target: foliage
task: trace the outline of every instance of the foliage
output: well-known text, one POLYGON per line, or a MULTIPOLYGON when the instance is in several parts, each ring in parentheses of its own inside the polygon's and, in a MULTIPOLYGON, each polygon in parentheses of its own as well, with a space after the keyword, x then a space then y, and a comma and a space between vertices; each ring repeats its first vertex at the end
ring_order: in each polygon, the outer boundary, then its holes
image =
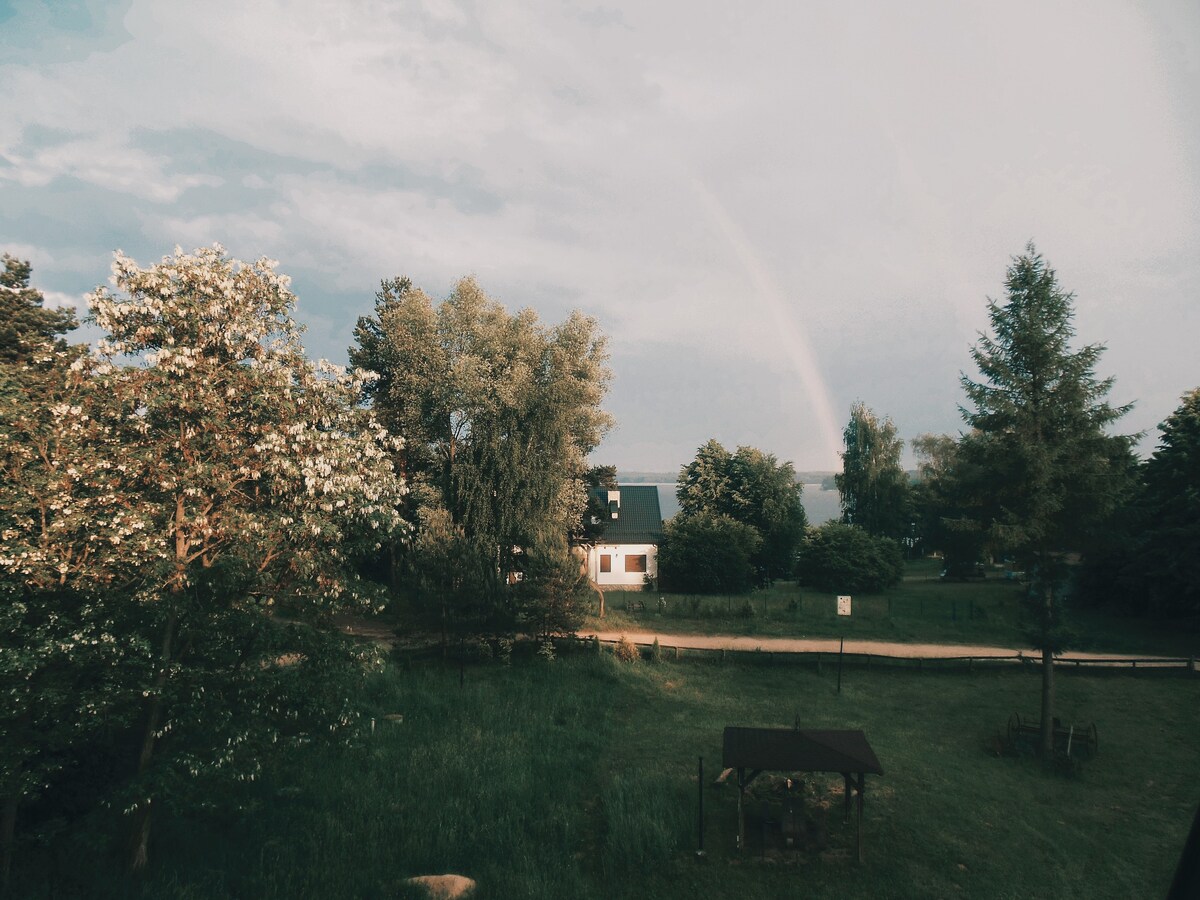
POLYGON ((623 634, 614 647, 613 654, 618 661, 626 663, 633 663, 641 660, 641 656, 640 652, 634 643, 626 636, 623 634))
POLYGON ((843 471, 834 477, 841 496, 843 523, 856 525, 873 535, 890 537, 898 540, 909 537, 908 480, 899 462, 904 442, 897 437, 897 428, 889 417, 881 421, 862 401, 852 404, 849 421, 842 434, 846 448, 842 453, 843 471))
POLYGON ((695 459, 680 470, 677 489, 682 517, 727 517, 754 528, 761 538, 761 544, 752 556, 753 566, 767 578, 788 577, 793 566, 796 549, 803 536, 806 520, 801 498, 803 489, 790 462, 779 463, 775 456, 749 446, 739 446, 735 453, 730 453, 716 439, 711 439, 698 449, 695 459))
POLYGON ((1098 380, 1094 369, 1103 349, 1099 344, 1071 350, 1073 297, 1058 286, 1056 275, 1030 243, 1025 254, 1013 260, 1006 277, 1007 300, 1003 305, 991 299, 988 304, 992 335, 981 335, 971 354, 980 371, 981 380, 961 379, 970 407, 962 410, 969 429, 959 451, 976 476, 967 489, 975 503, 974 516, 998 550, 1010 553, 1035 580, 1030 590, 1031 640, 1045 653, 1042 717, 1044 750, 1049 750, 1049 723, 1053 716, 1053 670, 1049 656, 1063 649, 1069 638, 1062 615, 1061 591, 1065 580, 1065 552, 1079 549, 1117 504, 1131 454, 1131 438, 1109 436, 1105 429, 1127 410, 1105 401, 1113 379, 1098 380))
POLYGON ((0 367, 28 360, 33 353, 63 348, 58 336, 75 328, 77 324, 73 310, 66 309, 45 309, 43 294, 30 286, 31 268, 29 262, 16 259, 5 253, 0 259, 3 264, 0 274, 0 367))
MULTIPOLYGON (((19 804, 35 800, 70 761, 70 753, 98 734, 101 719, 94 713, 111 687, 113 661, 121 657, 109 620, 95 618, 87 596, 47 583, 45 593, 33 595, 5 569, 18 548, 15 540, 19 523, 44 514, 37 499, 60 474, 46 470, 38 454, 48 449, 55 427, 53 410, 74 399, 75 386, 66 374, 83 349, 69 346, 58 336, 77 325, 72 312, 42 309, 42 294, 29 286, 31 267, 5 254, 0 279, 0 536, 4 550, 0 552, 0 686, 0 837, 0 891, 8 880, 19 804), (80 635, 80 641, 63 640, 64 635, 80 635)), ((79 453, 85 452, 87 431, 69 436, 79 453)))
POLYGON ((970 518, 969 500, 964 497, 964 484, 976 482, 959 451, 959 441, 948 435, 922 434, 913 439, 911 445, 917 459, 918 481, 910 488, 910 502, 920 548, 925 553, 936 551, 943 555, 945 571, 953 578, 973 572, 983 553, 985 536, 978 522, 970 518))
POLYGON ((756 529, 725 515, 677 515, 666 524, 658 558, 660 583, 666 591, 703 593, 740 593, 751 589, 757 582, 757 574, 753 561, 763 541, 756 529))
POLYGON ((120 723, 136 717, 143 723, 125 801, 135 820, 133 865, 145 865, 152 804, 186 802, 196 778, 219 772, 253 779, 271 745, 340 727, 350 721, 344 683, 362 676, 361 652, 326 634, 330 614, 351 604, 370 610, 374 595, 350 571, 355 554, 402 525, 397 509, 403 487, 389 462, 394 440, 361 409, 362 380, 306 360, 291 313, 295 300, 269 260, 240 264, 215 247, 175 255, 145 269, 118 252, 113 265, 114 284, 124 297, 100 287, 89 299, 95 323, 107 333, 95 358, 78 357, 61 372, 62 387, 17 415, 5 432, 0 505, 5 541, 0 574, 28 610, 13 641, 32 660, 49 639, 63 642, 62 666, 38 665, 42 676, 58 689, 93 676, 102 661, 112 679, 87 713, 120 723))
POLYGON ((1144 466, 1140 516, 1142 539, 1134 572, 1142 579, 1149 609, 1158 614, 1200 616, 1200 387, 1184 394, 1180 405, 1160 426, 1162 434, 1158 448, 1144 466))
POLYGON ((490 580, 489 569, 496 564, 487 549, 468 539, 462 526, 454 523, 448 511, 438 505, 418 505, 416 511, 418 518, 417 536, 408 549, 411 582, 416 588, 417 611, 425 621, 440 628, 444 647, 451 636, 461 637, 494 629, 496 609, 486 600, 490 580))
POLYGON ((890 538, 874 536, 858 526, 829 522, 822 526, 808 529, 801 549, 796 575, 800 583, 828 592, 876 592, 900 582, 904 568, 903 558, 898 544, 890 538))
POLYGON ((606 465, 591 467, 585 472, 583 478, 583 486, 586 493, 586 506, 576 525, 571 529, 570 538, 572 542, 595 542, 602 536, 606 521, 609 516, 609 510, 604 498, 604 491, 618 489, 616 466, 606 465))
POLYGON ((575 634, 587 613, 591 597, 589 582, 579 560, 569 552, 564 540, 535 546, 526 551, 523 563, 523 577, 513 588, 517 608, 520 612, 519 624, 539 638, 545 638, 575 634))
MULTIPOLYGON (((377 414, 390 430, 407 438, 396 459, 400 469, 415 485, 412 508, 442 509, 479 557, 487 559, 484 600, 500 609, 507 601, 501 576, 519 569, 519 549, 559 539, 579 527, 586 500, 583 483, 586 457, 612 424, 600 406, 609 385, 606 343, 594 320, 576 312, 556 327, 544 327, 530 309, 510 314, 469 278, 461 280, 445 300, 437 304, 404 277, 382 282, 373 317, 360 317, 349 357, 354 367, 379 374, 366 388, 377 414)), ((420 514, 421 523, 435 520, 428 514, 420 514)))

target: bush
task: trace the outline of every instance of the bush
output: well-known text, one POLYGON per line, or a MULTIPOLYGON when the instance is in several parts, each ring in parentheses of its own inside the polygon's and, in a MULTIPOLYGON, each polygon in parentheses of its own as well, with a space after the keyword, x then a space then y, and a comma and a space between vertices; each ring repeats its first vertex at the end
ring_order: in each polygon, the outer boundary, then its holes
POLYGON ((641 656, 639 651, 635 644, 623 635, 614 648, 614 656, 618 661, 630 663, 636 662, 640 660, 641 656))
POLYGON ((763 541, 757 530, 726 516, 677 516, 667 523, 659 552, 659 576, 664 589, 679 593, 746 593, 756 585, 757 573, 751 561, 763 541))
POLYGON ((816 528, 809 528, 802 546, 796 572, 799 582, 825 592, 878 592, 899 582, 903 573, 903 557, 898 544, 892 539, 872 536, 859 527, 831 522, 816 528))

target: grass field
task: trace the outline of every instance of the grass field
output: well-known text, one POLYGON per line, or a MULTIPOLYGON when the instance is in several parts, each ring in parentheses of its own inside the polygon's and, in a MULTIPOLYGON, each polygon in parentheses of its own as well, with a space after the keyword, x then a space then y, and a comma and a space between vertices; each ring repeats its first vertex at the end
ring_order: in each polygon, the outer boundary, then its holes
POLYGON ((348 749, 311 749, 274 767, 261 782, 228 788, 211 812, 161 820, 149 872, 139 885, 120 876, 106 832, 115 813, 101 812, 42 848, 29 848, 18 861, 14 897, 326 898, 403 896, 400 880, 412 874, 457 872, 479 880, 479 898, 732 898, 798 895, 813 897, 1127 898, 1164 896, 1200 794, 1200 677, 1064 673, 1058 682, 1062 720, 1098 725, 1101 752, 1076 778, 1049 774, 1033 759, 995 756, 990 739, 1013 711, 1036 715, 1039 676, 1017 671, 944 674, 848 669, 840 696, 832 678, 803 668, 636 663, 584 653, 549 663, 534 659, 469 668, 460 689, 457 669, 392 666, 375 681, 360 743, 348 749), (867 780, 864 864, 845 859, 854 833, 841 822, 839 783, 816 778, 808 786, 813 810, 830 801, 827 851, 762 857, 753 831, 745 856, 734 852, 736 788, 706 786, 708 863, 695 863, 696 757, 704 756, 710 779, 719 769, 721 729, 727 724, 790 726, 798 719, 806 726, 863 728, 887 773, 867 780))
MULTIPOLYGON (((770 588, 732 597, 610 591, 606 597, 606 617, 587 621, 588 628, 611 630, 655 630, 665 633, 724 634, 771 636, 839 637, 914 642, 975 643, 1020 647, 1028 646, 1021 623, 1020 585, 997 576, 980 582, 944 582, 939 579, 940 560, 909 561, 903 582, 879 594, 854 596, 852 617, 836 615, 836 596, 799 587, 793 582, 778 582, 770 588), (626 611, 631 600, 645 603, 645 612, 626 611)), ((1068 621, 1077 636, 1072 649, 1200 658, 1200 633, 1196 627, 1114 615, 1085 608, 1068 610, 1068 621)))

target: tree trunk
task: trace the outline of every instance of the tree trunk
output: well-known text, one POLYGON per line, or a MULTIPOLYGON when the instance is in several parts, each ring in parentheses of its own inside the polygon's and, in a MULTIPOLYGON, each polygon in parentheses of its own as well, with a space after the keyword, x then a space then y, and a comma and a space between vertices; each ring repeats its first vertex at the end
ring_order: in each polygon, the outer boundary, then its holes
POLYGON ((1043 628, 1041 712, 1041 754, 1044 761, 1049 765, 1053 756, 1054 726, 1054 657, 1050 642, 1050 631, 1053 620, 1053 590, 1046 586, 1044 599, 1045 607, 1043 614, 1045 624, 1043 628))
MULTIPOLYGON (((147 705, 146 724, 138 760, 137 773, 140 777, 148 768, 152 759, 164 710, 163 694, 166 686, 171 658, 171 649, 178 618, 173 612, 168 619, 164 633, 162 651, 162 665, 147 705)), ((142 871, 148 863, 148 844, 151 830, 153 798, 148 796, 135 807, 130 842, 130 852, 129 869, 134 873, 142 871)))
POLYGON ((20 795, 14 787, 4 799, 2 814, 0 814, 0 858, 0 896, 6 896, 8 891, 15 836, 15 831, 20 795))
POLYGON ((1042 654, 1042 669, 1041 714, 1042 718, 1041 735, 1041 751, 1043 759, 1049 762, 1053 755, 1054 727, 1054 661, 1051 649, 1043 647, 1042 654))

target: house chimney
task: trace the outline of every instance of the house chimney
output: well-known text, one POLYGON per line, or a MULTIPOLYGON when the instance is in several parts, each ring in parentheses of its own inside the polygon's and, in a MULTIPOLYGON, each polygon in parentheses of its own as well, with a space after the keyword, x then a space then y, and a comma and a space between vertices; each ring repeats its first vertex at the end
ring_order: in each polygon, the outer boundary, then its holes
POLYGON ((609 490, 607 493, 609 512, 612 519, 617 519, 620 506, 620 494, 619 490, 609 490))

